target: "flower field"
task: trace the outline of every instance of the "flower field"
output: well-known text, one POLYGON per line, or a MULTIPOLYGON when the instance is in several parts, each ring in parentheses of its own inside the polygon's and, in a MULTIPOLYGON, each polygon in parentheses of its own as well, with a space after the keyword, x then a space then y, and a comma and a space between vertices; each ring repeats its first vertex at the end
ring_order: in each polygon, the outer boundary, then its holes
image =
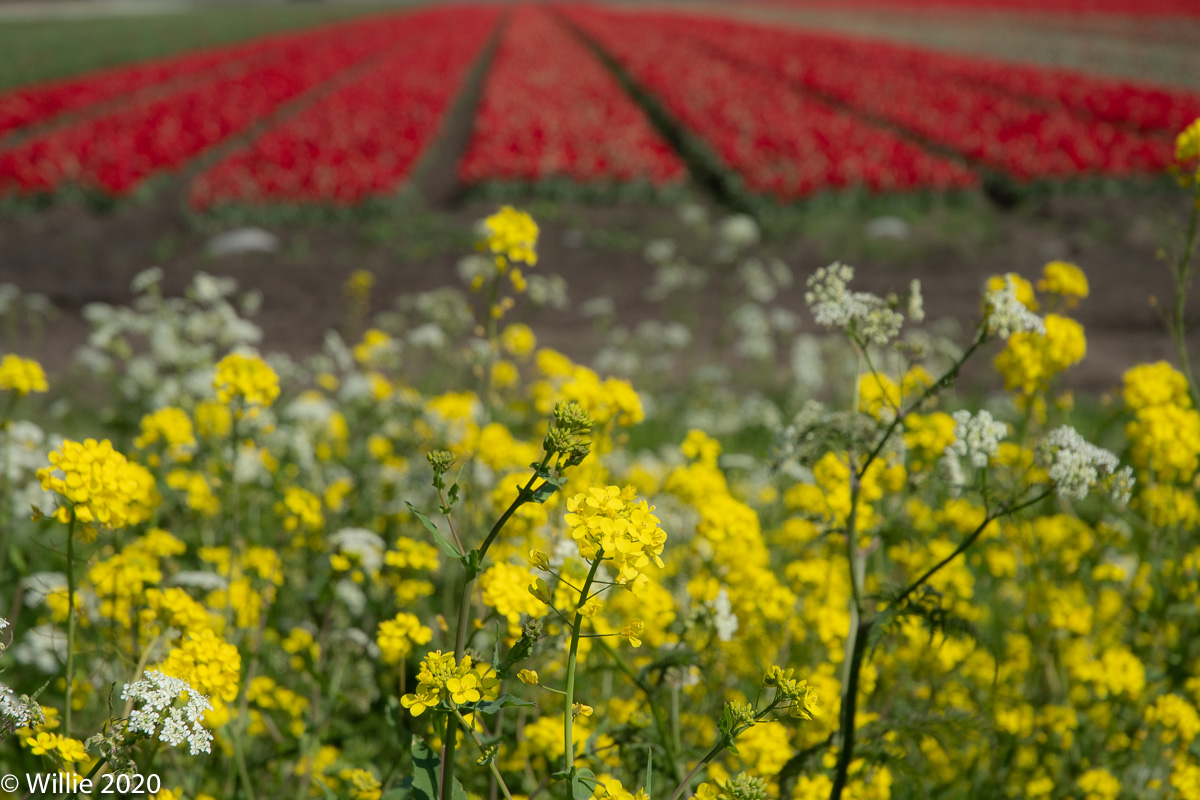
MULTIPOLYGON (((0 296, 0 798, 120 796, 178 800, 1200 800, 1200 409, 1194 291, 1200 236, 1200 95, 1184 90, 704 13, 617 5, 462 3, 348 11, 323 27, 289 30, 8 90, 0 98, 0 241, 23 273, 0 296), (82 261, 71 280, 46 279, 21 259, 23 225, 51 252, 67 239, 82 261), (70 229, 73 220, 145 242, 113 258, 70 229), (285 306, 311 344, 278 352, 267 318, 285 306), (858 268, 825 258, 815 231, 840 227, 858 268), (336 259, 318 247, 324 235, 353 239, 336 259), (1011 209, 992 196, 1008 185, 1019 198, 1011 209), (272 229, 226 226, 246 214, 272 229), (1084 219, 1096 207, 1131 212, 1084 219), (453 190, 433 200, 433 177, 453 190)), ((951 0, 894 0, 932 10, 951 0)), ((1085 0, 1112 12, 1126 0, 1085 0)))
MULTIPOLYGON (((539 226, 527 213, 505 206, 479 223, 477 249, 458 265, 463 286, 400 299, 408 313, 369 315, 375 276, 359 270, 345 286, 346 323, 310 358, 259 354, 254 298, 239 297, 234 280, 198 274, 182 297, 167 296, 159 268, 138 275, 133 306, 90 305, 88 345, 77 355, 91 398, 38 403, 53 385, 38 362, 11 353, 0 360, 4 410, 0 582, 17 587, 0 628, 0 765, 31 795, 51 776, 69 786, 124 786, 157 799, 324 797, 389 800, 488 796, 729 800, 957 797, 1200 799, 1200 607, 1196 603, 1200 418, 1181 312, 1171 327, 1180 362, 1129 364, 1109 403, 1079 414, 1060 380, 1088 354, 1086 333, 1073 314, 1092 292, 1085 270, 1064 260, 985 281, 975 325, 957 338, 928 323, 919 280, 884 297, 857 289, 854 268, 837 262, 804 277, 806 315, 829 336, 800 335, 789 368, 778 363, 772 340, 793 330, 779 292, 797 278, 785 264, 760 260, 753 220, 689 214, 695 239, 737 275, 734 354, 789 373, 781 393, 731 372, 663 379, 698 331, 671 321, 647 337, 612 334, 605 358, 622 376, 572 361, 511 315, 540 296, 539 226), (955 376, 972 361, 990 362, 1001 393, 960 392, 955 376)), ((1192 209, 1175 273, 1181 292, 1192 275, 1200 191, 1200 119, 1176 139, 1172 165, 1192 209)), ((645 251, 653 270, 702 270, 661 239, 645 251)), ((667 280, 663 297, 688 290, 667 280)))
POLYGON ((466 6, 389 13, 12 90, 0 96, 0 170, 0 193, 26 197, 74 186, 113 196, 127 195, 153 177, 182 172, 193 207, 287 204, 347 205, 397 192, 424 154, 436 149, 448 111, 468 86, 468 75, 484 66, 469 141, 457 158, 456 178, 466 188, 495 184, 670 187, 710 172, 783 205, 823 192, 859 187, 876 192, 968 190, 993 173, 1018 181, 1157 174, 1171 162, 1171 136, 1200 111, 1200 94, 1056 69, 997 62, 833 34, 768 27, 710 15, 619 10, 566 4, 560 8, 520 6, 512 14, 466 6))

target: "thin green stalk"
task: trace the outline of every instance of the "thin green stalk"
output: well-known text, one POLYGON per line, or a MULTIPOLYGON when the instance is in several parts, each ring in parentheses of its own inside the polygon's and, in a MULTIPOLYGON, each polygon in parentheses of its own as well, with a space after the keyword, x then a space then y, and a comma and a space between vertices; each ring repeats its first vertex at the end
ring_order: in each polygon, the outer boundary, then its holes
MULTIPOLYGON (((564 753, 565 769, 569 775, 574 766, 575 756, 573 746, 573 709, 578 647, 583 620, 582 609, 587 600, 588 592, 603 559, 603 548, 597 550, 597 552, 581 591, 574 622, 567 663, 567 678, 564 705, 564 753)), ((569 800, 573 797, 572 780, 568 776, 566 793, 569 800)))
POLYGON ((705 755, 674 789, 668 800, 677 800, 687 788, 693 779, 718 755, 724 750, 743 732, 761 720, 777 706, 781 698, 777 695, 765 708, 755 714, 753 722, 730 734, 727 738, 721 737, 705 755))
MULTIPOLYGON (((459 710, 455 708, 454 713, 460 725, 468 732, 481 755, 487 755, 487 751, 482 742, 474 730, 467 722, 459 710)), ((495 763, 494 759, 489 759, 488 762, 489 769, 499 788, 507 800, 513 800, 511 794, 502 777, 495 763)))
POLYGON ((238 449, 236 428, 237 422, 236 411, 231 417, 230 444, 231 448, 228 473, 230 518, 229 523, 229 560, 226 591, 226 602, 224 611, 226 630, 233 630, 232 590, 237 552, 240 546, 239 513, 239 498, 236 475, 236 464, 238 449))
MULTIPOLYGON (((441 800, 449 800, 453 779, 454 767, 453 758, 457 741, 458 719, 448 716, 445 742, 442 752, 441 767, 441 800)), ((456 663, 460 662, 465 652, 467 633, 470 626, 471 605, 475 576, 470 574, 465 581, 460 601, 454 652, 456 663)), ((519 492, 517 497, 490 529, 479 551, 478 563, 482 566, 486 553, 512 515, 526 502, 526 497, 539 477, 535 472, 519 492)), ((539 471, 545 470, 553 454, 547 453, 544 457, 539 471)))
POLYGON ((1187 380, 1194 407, 1200 407, 1200 392, 1190 366, 1185 339, 1185 307, 1191 276, 1190 262, 1194 251, 1200 214, 1200 183, 1194 193, 1188 228, 1183 249, 1174 273, 1175 285, 1175 296, 1174 313, 1172 321, 1172 334, 1174 339, 1181 368, 1187 380))
POLYGON ((678 750, 673 747, 672 737, 668 729, 663 711, 655 697, 651 686, 638 674, 609 642, 603 638, 597 638, 596 642, 604 649, 617 665, 620 670, 628 676, 643 693, 653 716, 658 734, 667 753, 674 779, 678 782, 683 779, 683 772, 678 760, 678 750))
POLYGON ((71 517, 68 527, 67 550, 66 554, 67 564, 68 598, 68 631, 67 654, 64 735, 71 736, 73 683, 75 643, 75 605, 74 550, 73 546, 76 521, 74 509, 72 509, 71 517))

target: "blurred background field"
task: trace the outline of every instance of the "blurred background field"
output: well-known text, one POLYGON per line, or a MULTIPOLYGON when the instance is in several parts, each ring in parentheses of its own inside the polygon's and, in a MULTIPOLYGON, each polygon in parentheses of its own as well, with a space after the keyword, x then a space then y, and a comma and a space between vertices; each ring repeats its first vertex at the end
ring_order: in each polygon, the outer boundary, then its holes
MULTIPOLYGON (((197 270, 230 275, 266 296, 261 316, 267 347, 309 352, 342 313, 331 298, 354 269, 370 269, 379 279, 377 298, 450 284, 471 224, 505 201, 532 209, 544 227, 542 271, 562 273, 576 298, 610 296, 623 323, 662 316, 643 249, 653 239, 693 236, 678 210, 694 203, 712 216, 749 213, 763 229, 762 254, 779 257, 800 277, 837 258, 855 263, 869 288, 883 290, 900 275, 923 278, 932 311, 968 320, 985 276, 1066 258, 1092 275, 1093 295, 1079 311, 1092 343, 1088 360, 1066 378, 1076 386, 1107 387, 1127 364, 1170 354, 1158 303, 1171 289, 1156 252, 1179 235, 1182 201, 1164 172, 1177 123, 1200 106, 1200 22, 1186 4, 1095 2, 728 2, 404 6, 342 2, 156 4, 47 1, 0 3, 0 280, 47 296, 59 312, 39 356, 58 369, 85 334, 82 310, 88 302, 127 302, 131 276, 151 265, 164 267, 166 287, 180 290, 197 270), (620 49, 621 27, 634 19, 681 34, 661 75, 620 49), (213 238, 249 226, 269 233, 259 251, 212 256, 213 238), (1100 130, 1106 140, 1091 152, 1070 152, 1071 141, 1100 130), (346 44, 373 27, 379 41, 346 44), (409 62, 427 65, 404 84, 409 62)), ((524 311, 553 345, 584 359, 600 347, 568 310, 524 311)), ((715 341, 724 283, 718 273, 695 298, 715 341)))

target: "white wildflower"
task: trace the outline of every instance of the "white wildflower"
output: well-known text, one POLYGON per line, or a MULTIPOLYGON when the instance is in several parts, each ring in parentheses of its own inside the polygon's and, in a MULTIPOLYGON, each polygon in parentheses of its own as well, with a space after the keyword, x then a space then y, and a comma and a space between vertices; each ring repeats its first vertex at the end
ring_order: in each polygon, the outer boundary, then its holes
POLYGON ((664 263, 670 261, 675 257, 677 250, 676 244, 673 240, 665 238, 650 240, 643 249, 643 258, 650 263, 655 264, 664 263))
POLYGON ((839 263, 818 270, 807 282, 809 289, 805 297, 817 323, 826 327, 836 328, 859 337, 867 344, 884 345, 898 334, 904 317, 892 308, 885 300, 867 292, 848 292, 847 285, 854 275, 853 267, 839 263))
POLYGON ((975 416, 965 410, 956 412, 952 415, 955 422, 954 434, 955 440, 946 450, 951 453, 968 459, 975 468, 987 467, 988 459, 997 455, 1000 442, 1008 433, 1007 423, 996 421, 987 410, 980 410, 975 416))
POLYGON ((144 673, 144 679, 124 685, 121 698, 142 705, 129 713, 128 730, 153 737, 157 731, 160 741, 176 746, 187 740, 191 755, 211 752, 212 734, 202 726, 205 711, 213 709, 209 699, 195 689, 187 682, 155 670, 149 670, 144 673), (177 705, 177 701, 186 696, 186 703, 181 707, 177 705))
POLYGON ((713 620, 718 639, 723 642, 729 642, 738 629, 739 623, 737 616, 733 613, 732 606, 726 590, 723 586, 719 591, 717 596, 710 605, 713 613, 713 620))
POLYGON ((721 220, 717 227, 717 235, 723 243, 733 248, 742 249, 758 244, 760 237, 760 230, 758 225, 752 217, 742 214, 735 214, 721 220))
POLYGON ((1045 335, 1045 325, 1043 319, 1031 311, 1017 298, 1015 282, 1011 276, 1006 276, 1004 288, 987 292, 985 301, 989 308, 987 323, 989 331, 992 335, 1006 339, 1017 332, 1033 332, 1045 335))
MULTIPOLYGON (((1048 433, 1037 445, 1036 454, 1038 463, 1045 468, 1059 495, 1065 498, 1081 500, 1087 496, 1089 490, 1099 482, 1102 477, 1114 475, 1119 461, 1115 455, 1088 442, 1070 426, 1062 426, 1048 433)), ((1133 476, 1122 473, 1122 486, 1133 476)))
POLYGON ((373 573, 382 568, 384 560, 384 553, 387 548, 386 543, 380 536, 372 531, 361 528, 344 528, 331 536, 331 544, 345 555, 356 556, 361 567, 368 573, 373 573))
POLYGON ((1127 465, 1114 472, 1108 487, 1112 500, 1119 505, 1128 505, 1136 479, 1135 479, 1132 468, 1127 465))
POLYGON ((921 285, 919 279, 913 279, 911 282, 907 305, 907 317, 912 321, 916 323, 923 322, 925 315, 923 305, 923 296, 921 290, 921 285))

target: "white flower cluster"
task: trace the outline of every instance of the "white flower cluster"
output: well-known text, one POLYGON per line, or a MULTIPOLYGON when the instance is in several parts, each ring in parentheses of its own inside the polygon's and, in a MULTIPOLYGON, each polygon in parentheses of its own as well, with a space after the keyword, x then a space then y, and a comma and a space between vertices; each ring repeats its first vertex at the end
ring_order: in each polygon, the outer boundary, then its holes
POLYGON ((854 275, 853 267, 839 263, 820 269, 809 278, 805 298, 818 324, 856 334, 867 344, 884 345, 898 334, 904 318, 883 299, 869 293, 848 291, 847 285, 854 275))
POLYGON ((145 671, 143 680, 125 684, 121 696, 122 700, 132 700, 143 705, 131 712, 128 723, 128 730, 154 736, 157 730, 159 740, 176 747, 186 740, 191 754, 210 753, 213 735, 201 726, 205 711, 213 709, 209 699, 198 692, 187 682, 155 670, 145 671), (187 695, 186 706, 176 707, 176 702, 183 694, 187 695))
POLYGON ((39 704, 26 695, 17 696, 12 689, 4 684, 0 684, 0 738, 17 729, 29 727, 44 723, 45 719, 44 714, 39 704))
POLYGON ((1089 443, 1071 426, 1061 426, 1048 434, 1038 443, 1036 453, 1038 463, 1046 469, 1060 497, 1081 500, 1086 497, 1090 489, 1098 484, 1103 477, 1111 476, 1110 486, 1118 500, 1126 498, 1133 482, 1132 472, 1127 468, 1117 471, 1118 459, 1113 453, 1089 443))
POLYGON ((343 554, 357 557, 363 570, 369 574, 377 571, 382 568, 384 561, 384 553, 387 548, 386 542, 377 534, 372 531, 361 528, 345 528, 332 535, 330 540, 333 547, 339 550, 343 554))
POLYGON ((723 586, 719 591, 717 596, 712 602, 713 621, 718 639, 723 642, 729 642, 738 629, 739 623, 737 616, 733 612, 731 603, 726 590, 723 586))
POLYGON ((985 468, 989 459, 998 453, 1000 441, 1008 434, 1007 424, 995 420, 987 410, 981 410, 973 416, 968 410, 956 411, 952 416, 956 423, 954 430, 955 441, 946 448, 948 452, 969 459, 974 467, 985 468))
POLYGON ((989 291, 984 299, 989 308, 987 321, 989 332, 993 335, 1006 339, 1017 332, 1033 332, 1045 335, 1045 325, 1043 319, 1031 311, 1017 298, 1015 282, 1010 275, 1005 277, 1005 286, 1001 289, 989 291))

